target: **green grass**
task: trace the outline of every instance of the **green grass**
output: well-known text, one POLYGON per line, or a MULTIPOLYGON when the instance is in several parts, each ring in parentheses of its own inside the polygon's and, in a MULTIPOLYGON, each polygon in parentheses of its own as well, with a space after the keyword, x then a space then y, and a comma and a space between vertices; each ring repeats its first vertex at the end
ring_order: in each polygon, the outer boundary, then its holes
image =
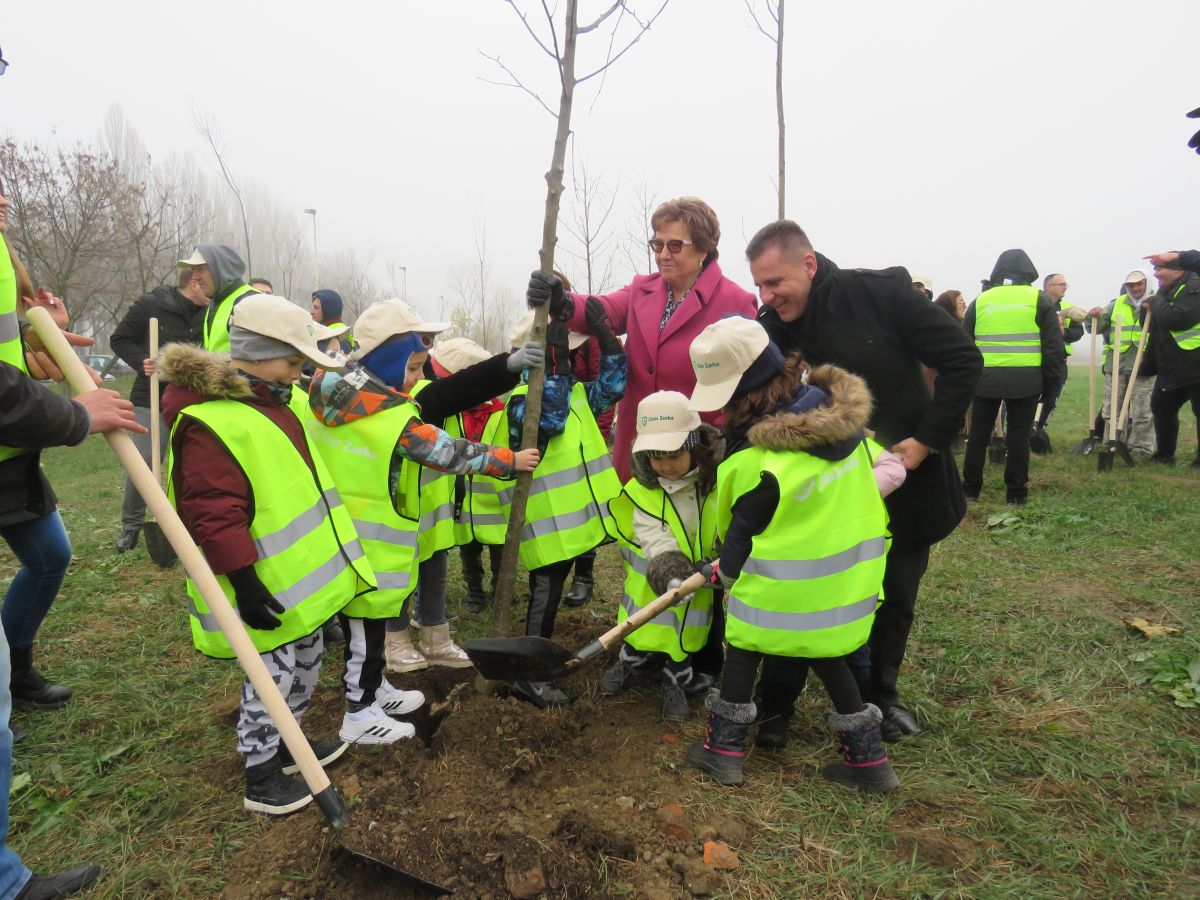
MULTIPOLYGON (((935 549, 922 594, 903 685, 907 699, 930 725, 928 733, 892 748, 903 789, 883 799, 854 796, 812 778, 813 767, 828 758, 829 743, 820 726, 821 697, 807 693, 786 755, 751 754, 742 790, 699 790, 694 805, 732 812, 752 826, 741 869, 727 881, 730 897, 864 896, 1083 897, 1193 896, 1200 892, 1200 712, 1175 706, 1163 686, 1145 682, 1157 672, 1146 653, 1170 658, 1177 673, 1200 653, 1196 537, 1200 530, 1200 471, 1147 466, 1098 475, 1095 456, 1077 457, 1069 450, 1085 433, 1086 381, 1075 369, 1051 431, 1058 454, 1033 461, 1031 504, 1007 517, 1000 472, 989 466, 983 498, 957 532, 935 549), (1177 627, 1180 633, 1148 641, 1121 624, 1131 615, 1177 627)), ((39 657, 54 677, 75 687, 78 701, 62 712, 17 716, 30 735, 17 751, 11 806, 13 844, 36 869, 55 869, 87 858, 102 862, 107 873, 95 897, 206 896, 220 891, 223 860, 263 825, 240 811, 240 774, 227 718, 241 683, 235 667, 200 660, 190 648, 180 575, 155 569, 142 550, 120 557, 110 550, 118 531, 122 473, 102 440, 91 439, 84 447, 46 453, 77 558, 39 639, 39 657)), ((599 576, 606 596, 621 575, 615 553, 601 554, 599 576)), ((1193 455, 1191 419, 1185 413, 1180 460, 1193 455)), ((11 554, 0 555, 0 579, 13 574, 11 554)), ((332 691, 337 673, 331 664, 323 679, 332 691)), ((462 591, 452 576, 452 606, 462 591)))

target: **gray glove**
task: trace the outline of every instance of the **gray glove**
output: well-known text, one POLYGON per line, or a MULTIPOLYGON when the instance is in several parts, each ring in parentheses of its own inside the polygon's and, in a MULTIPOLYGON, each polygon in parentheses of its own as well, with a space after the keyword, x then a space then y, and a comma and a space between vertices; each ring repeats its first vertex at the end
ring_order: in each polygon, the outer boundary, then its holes
POLYGON ((544 363, 545 353, 543 346, 533 341, 528 341, 524 346, 510 354, 506 362, 506 367, 509 372, 516 374, 527 368, 534 369, 542 367, 544 363))

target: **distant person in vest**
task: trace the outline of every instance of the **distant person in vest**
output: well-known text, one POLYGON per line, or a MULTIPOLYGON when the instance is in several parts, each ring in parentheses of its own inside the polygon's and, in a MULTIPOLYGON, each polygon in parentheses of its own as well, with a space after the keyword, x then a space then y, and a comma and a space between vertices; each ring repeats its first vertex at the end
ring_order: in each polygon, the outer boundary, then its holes
MULTIPOLYGON (((582 335, 570 335, 566 323, 556 318, 548 322, 546 336, 546 372, 537 441, 543 458, 532 480, 520 548, 520 560, 529 572, 530 597, 525 634, 551 638, 567 577, 576 557, 610 539, 608 502, 618 496, 622 488, 594 416, 619 401, 626 387, 626 355, 608 323, 606 309, 597 298, 587 298, 586 312, 591 330, 601 344, 600 376, 589 384, 575 381, 570 358, 571 340, 577 346, 587 339, 582 335)), ((541 708, 567 706, 571 699, 552 682, 517 681, 514 692, 541 708)), ((521 447, 527 386, 521 385, 511 393, 506 408, 510 446, 521 447)), ((563 298, 562 283, 556 276, 536 273, 527 299, 532 305, 549 300, 553 310, 563 298)), ((525 344, 533 328, 532 310, 516 324, 509 340, 513 347, 525 344)))
MULTIPOLYGON (((1149 298, 1148 306, 1152 315, 1148 343, 1148 372, 1157 375, 1151 401, 1157 448, 1152 460, 1170 465, 1174 465, 1179 429, 1179 409, 1188 402, 1196 419, 1197 438, 1200 442, 1200 273, 1186 271, 1182 266, 1194 264, 1182 254, 1155 264, 1154 276, 1160 288, 1149 298)), ((1191 466, 1200 469, 1200 448, 1191 466)))
MULTIPOLYGON (((1133 368, 1145 313, 1144 305, 1148 297, 1146 273, 1135 269, 1127 275, 1122 287, 1122 293, 1104 308, 1094 307, 1088 311, 1086 323, 1089 333, 1094 322, 1104 342, 1104 355, 1102 370, 1105 377, 1101 412, 1093 425, 1093 437, 1102 442, 1107 438, 1105 424, 1113 413, 1110 408, 1112 381, 1116 376, 1118 404, 1122 403, 1133 368), (1113 373, 1115 325, 1121 323, 1120 373, 1113 373)), ((1155 438, 1151 402, 1154 384, 1154 377, 1148 374, 1144 359, 1131 401, 1126 444, 1132 452, 1151 455, 1155 452, 1155 438)))
POLYGON ((190 268, 201 292, 211 301, 202 321, 202 347, 211 352, 223 352, 230 350, 228 324, 233 307, 244 297, 258 292, 244 281, 245 263, 234 249, 226 245, 208 245, 197 245, 190 257, 177 263, 180 268, 190 268))
POLYGON ((972 411, 972 424, 963 462, 963 488, 968 499, 978 499, 982 489, 986 451, 1001 403, 1007 404, 1007 455, 1004 474, 1007 503, 1021 505, 1027 501, 1030 441, 1037 404, 1041 396, 1058 396, 1065 366, 1065 353, 1057 302, 1032 284, 1039 274, 1024 250, 1014 249, 1001 253, 983 292, 968 309, 962 325, 983 355, 984 370, 976 388, 972 411))
MULTIPOLYGON (((148 428, 150 424, 150 377, 154 372, 155 360, 149 356, 149 319, 158 319, 158 341, 160 348, 176 343, 200 344, 204 311, 209 301, 195 279, 192 268, 177 268, 176 285, 160 285, 136 300, 112 333, 110 346, 114 353, 137 373, 129 395, 138 423, 148 428)), ((137 545, 145 517, 145 503, 131 479, 126 476, 121 514, 121 531, 114 549, 121 554, 137 545)), ((148 435, 136 435, 133 440, 147 465, 151 465, 151 441, 148 435)), ((160 381, 160 401, 167 384, 160 381)), ((166 441, 160 449, 165 457, 166 441)))
POLYGON ((1035 452, 1052 453, 1052 447, 1048 436, 1045 431, 1069 374, 1067 363, 1072 352, 1072 345, 1083 337, 1085 312, 1064 298, 1069 284, 1062 273, 1053 273, 1043 278, 1043 291, 1057 305, 1064 346, 1064 355, 1061 373, 1061 380, 1055 393, 1051 395, 1044 394, 1041 399, 1042 409, 1035 423, 1035 431, 1039 433, 1039 439, 1034 441, 1033 448, 1035 452))
POLYGON ((344 304, 339 292, 322 288, 322 290, 313 291, 311 313, 313 320, 325 326, 337 334, 337 346, 329 343, 325 349, 340 350, 342 354, 347 356, 353 351, 354 339, 349 327, 343 320, 344 304))
MULTIPOLYGON (((164 419, 171 424, 171 464, 168 479, 171 501, 212 569, 298 722, 307 710, 319 678, 324 646, 320 626, 357 597, 374 589, 377 581, 333 480, 288 402, 303 359, 334 369, 340 364, 316 348, 324 333, 301 308, 278 296, 255 294, 240 302, 229 321, 230 357, 179 344, 166 348, 160 360, 162 374, 170 383, 164 396, 164 419)), ((245 759, 245 810, 283 816, 301 809, 314 799, 304 783, 288 774, 298 770, 252 683, 244 683, 237 727, 237 750, 245 759)), ((201 653, 219 659, 233 659, 234 652, 189 578, 189 617, 194 644, 201 653)), ((347 750, 344 740, 312 740, 320 764, 331 764, 347 750)))

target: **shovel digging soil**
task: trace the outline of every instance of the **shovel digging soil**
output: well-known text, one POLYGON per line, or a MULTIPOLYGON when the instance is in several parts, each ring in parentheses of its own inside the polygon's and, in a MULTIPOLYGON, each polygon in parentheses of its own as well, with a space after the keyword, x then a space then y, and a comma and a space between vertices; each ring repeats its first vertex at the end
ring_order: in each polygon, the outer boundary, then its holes
MULTIPOLYGON (((158 366, 150 377, 150 423, 152 472, 155 484, 161 485, 161 419, 158 366)), ((179 558, 158 524, 154 519, 149 518, 142 524, 148 553, 154 563, 163 568, 170 568, 179 558)), ((159 346, 158 318, 149 318, 149 357, 157 362, 159 346)))
POLYGON ((674 590, 667 592, 576 652, 554 641, 538 636, 478 639, 466 642, 464 649, 483 678, 502 681, 551 681, 570 674, 585 662, 599 655, 622 640, 629 634, 704 586, 706 582, 703 574, 695 573, 674 590))
MULTIPOLYGON (((204 557, 189 535, 162 488, 125 431, 119 430, 105 435, 125 470, 142 496, 196 586, 279 732, 316 804, 336 831, 341 832, 350 822, 350 812, 323 769, 258 652, 204 557)), ((82 362, 69 346, 60 330, 44 309, 29 309, 28 318, 42 342, 77 394, 97 390, 82 362)), ((432 892, 449 893, 445 889, 356 850, 340 841, 342 849, 378 874, 432 892)))

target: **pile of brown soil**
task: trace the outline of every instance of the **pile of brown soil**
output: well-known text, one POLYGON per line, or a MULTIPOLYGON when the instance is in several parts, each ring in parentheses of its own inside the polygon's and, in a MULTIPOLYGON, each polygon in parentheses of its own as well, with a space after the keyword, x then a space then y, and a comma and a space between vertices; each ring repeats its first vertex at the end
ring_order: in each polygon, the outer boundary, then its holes
MULTIPOLYGON (((689 799, 719 788, 684 763, 685 746, 702 732, 700 702, 692 701, 696 716, 682 728, 661 721, 661 693, 656 682, 611 698, 597 695, 595 684, 609 660, 597 660, 561 684, 575 700, 568 709, 545 711, 506 695, 502 685, 489 696, 476 692, 474 670, 436 669, 390 679, 399 687, 422 689, 431 702, 414 718, 419 738, 384 747, 354 747, 329 774, 351 807, 353 820, 339 837, 314 807, 270 825, 231 861, 224 896, 231 898, 419 897, 431 894, 384 879, 377 870, 357 864, 340 851, 338 841, 453 891, 456 897, 593 897, 621 894, 663 900, 729 891, 724 875, 703 861, 704 840, 722 839, 736 848, 746 837, 740 823, 689 821, 689 799)), ((331 735, 341 721, 341 697, 320 693, 304 727, 312 735, 331 735)), ((586 614, 563 616, 555 639, 569 647, 583 646, 604 627, 586 614)))

